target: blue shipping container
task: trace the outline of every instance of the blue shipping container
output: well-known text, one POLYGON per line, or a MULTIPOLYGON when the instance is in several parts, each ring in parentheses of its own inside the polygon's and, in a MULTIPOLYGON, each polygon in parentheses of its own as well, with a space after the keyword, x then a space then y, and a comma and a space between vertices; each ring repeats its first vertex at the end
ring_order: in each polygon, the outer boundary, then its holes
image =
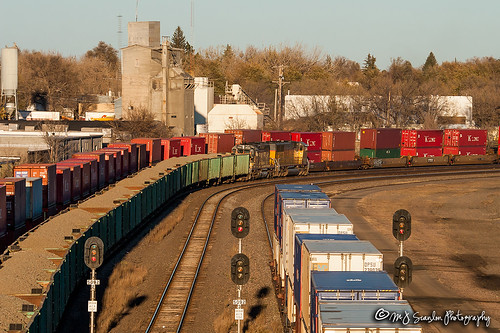
POLYGON ((43 189, 42 178, 36 177, 26 177, 26 220, 36 220, 42 217, 43 211, 43 189))

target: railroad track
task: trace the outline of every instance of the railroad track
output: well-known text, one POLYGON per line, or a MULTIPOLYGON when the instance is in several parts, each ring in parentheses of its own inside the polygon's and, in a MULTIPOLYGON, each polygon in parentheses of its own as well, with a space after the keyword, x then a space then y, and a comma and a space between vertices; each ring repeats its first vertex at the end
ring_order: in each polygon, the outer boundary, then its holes
MULTIPOLYGON (((415 170, 395 169, 383 169, 376 172, 356 174, 351 171, 305 178, 299 177, 260 182, 252 184, 240 185, 218 191, 210 195, 200 207, 185 243, 166 285, 164 288, 149 324, 145 332, 180 332, 184 324, 203 261, 206 254, 212 229, 216 221, 219 208, 224 200, 235 193, 251 188, 268 186, 284 182, 312 182, 318 185, 323 185, 381 179, 393 179, 411 176, 422 177, 463 174, 467 175, 492 171, 499 172, 500 168, 481 167, 453 169, 447 168, 432 168, 415 170)), ((263 200, 261 208, 270 248, 272 252, 271 230, 264 214, 264 202, 272 196, 272 193, 263 200)))

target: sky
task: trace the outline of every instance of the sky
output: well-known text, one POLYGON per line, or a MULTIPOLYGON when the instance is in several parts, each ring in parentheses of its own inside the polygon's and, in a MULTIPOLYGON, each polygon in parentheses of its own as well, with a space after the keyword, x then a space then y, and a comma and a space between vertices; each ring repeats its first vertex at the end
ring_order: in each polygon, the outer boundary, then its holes
POLYGON ((196 50, 229 45, 243 52, 249 45, 261 49, 271 46, 275 47, 300 45, 307 51, 320 50, 323 56, 342 56, 362 64, 368 54, 374 54, 378 68, 387 70, 392 60, 400 57, 411 62, 414 67, 421 67, 432 50, 439 64, 445 61, 464 61, 476 57, 489 57, 500 58, 500 0, 341 0, 246 0, 86 0, 0 0, 0 47, 11 46, 15 43, 23 50, 54 51, 66 56, 80 57, 102 40, 116 48, 125 47, 127 43, 127 23, 136 19, 136 8, 139 21, 160 21, 162 36, 171 36, 178 25, 196 50))

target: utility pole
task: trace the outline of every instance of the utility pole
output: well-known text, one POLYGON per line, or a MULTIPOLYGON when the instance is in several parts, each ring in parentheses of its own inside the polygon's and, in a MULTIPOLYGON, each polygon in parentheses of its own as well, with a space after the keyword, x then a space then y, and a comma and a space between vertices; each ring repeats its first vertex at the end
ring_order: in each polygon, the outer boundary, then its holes
POLYGON ((288 82, 284 81, 284 76, 283 71, 286 66, 282 65, 278 65, 280 66, 275 66, 272 68, 278 68, 278 81, 274 81, 272 82, 278 84, 278 112, 277 119, 274 120, 278 122, 278 126, 281 130, 283 118, 282 91, 283 85, 290 83, 291 82, 288 82))

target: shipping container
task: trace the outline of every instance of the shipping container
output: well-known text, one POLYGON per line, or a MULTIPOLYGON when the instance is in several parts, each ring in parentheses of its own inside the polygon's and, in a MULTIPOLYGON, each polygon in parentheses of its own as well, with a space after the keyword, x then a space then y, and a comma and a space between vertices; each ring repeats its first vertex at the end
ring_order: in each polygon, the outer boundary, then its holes
POLYGON ((263 142, 272 141, 291 141, 291 132, 283 131, 262 131, 261 141, 263 142))
POLYGON ((109 148, 127 148, 129 152, 129 173, 134 173, 138 171, 138 147, 137 149, 138 144, 134 143, 130 143, 116 142, 118 143, 113 143, 108 145, 109 148))
POLYGON ((68 159, 61 162, 73 162, 77 163, 80 161, 84 162, 89 164, 89 173, 90 181, 89 194, 93 194, 94 193, 98 190, 99 180, 99 175, 100 167, 98 161, 94 158, 75 158, 71 159, 68 159))
POLYGON ((360 149, 369 149, 374 150, 399 148, 401 144, 401 129, 385 128, 381 128, 377 129, 361 129, 360 144, 360 149))
POLYGON ((6 186, 4 185, 0 185, 0 237, 1 237, 6 234, 7 230, 7 217, 6 198, 7 200, 6 191, 6 186))
POLYGON ((137 154, 138 166, 138 170, 140 170, 148 166, 148 153, 146 148, 146 144, 143 144, 137 143, 137 154))
POLYGON ((397 158, 401 156, 401 149, 399 148, 388 148, 386 149, 360 149, 360 156, 362 157, 379 158, 383 159, 384 158, 397 158))
POLYGON ((114 180, 117 181, 121 179, 122 179, 122 168, 123 158, 120 152, 116 150, 113 148, 109 149, 107 148, 103 148, 98 151, 108 154, 110 154, 109 153, 113 155, 114 167, 114 180))
POLYGON ((275 208, 276 216, 274 228, 275 232, 278 237, 279 242, 281 247, 281 233, 283 214, 284 209, 295 208, 331 208, 330 198, 324 192, 285 192, 280 191, 278 194, 275 208))
POLYGON ((426 157, 438 157, 443 155, 442 148, 440 147, 415 148, 414 148, 401 147, 401 156, 405 156, 426 157))
MULTIPOLYGON (((106 180, 106 160, 104 152, 99 152, 95 152, 79 153, 73 154, 73 158, 86 160, 91 159, 95 160, 97 164, 98 169, 97 184, 97 189, 102 189, 107 185, 106 180)), ((97 177, 92 177, 94 173, 91 173, 92 181, 92 187, 95 187, 94 180, 97 177)))
POLYGON ((480 129, 444 129, 444 146, 450 147, 475 146, 487 146, 487 131, 480 129))
POLYGON ((200 133, 199 136, 205 138, 205 149, 206 153, 230 153, 235 144, 234 143, 234 134, 230 133, 200 133))
POLYGON ((321 160, 322 162, 327 161, 331 161, 332 159, 332 151, 330 150, 322 150, 321 153, 321 160))
POLYGON ((328 132, 292 132, 291 137, 292 141, 302 142, 306 144, 308 151, 312 151, 331 150, 332 142, 332 136, 328 134, 322 134, 328 132), (324 139, 327 142, 323 143, 324 139), (323 148, 324 145, 327 148, 323 148))
POLYGON ((307 157, 311 164, 312 163, 321 163, 322 161, 322 152, 320 151, 309 151, 308 149, 307 153, 307 157))
POLYGON ((130 163, 130 154, 127 148, 123 147, 119 147, 113 148, 107 147, 106 150, 117 151, 121 156, 121 178, 125 178, 129 175, 130 163))
POLYGON ((43 212, 43 191, 42 178, 36 177, 26 177, 26 219, 29 221, 36 221, 42 218, 43 212))
POLYGON ((161 139, 161 159, 164 160, 174 157, 178 157, 182 156, 181 153, 181 140, 179 139, 161 139))
POLYGON ((72 166, 76 165, 80 167, 80 199, 84 199, 86 197, 90 194, 90 163, 85 160, 74 159, 76 160, 68 160, 62 161, 57 163, 57 165, 63 165, 72 166))
POLYGON ((447 147, 443 147, 443 155, 459 155, 459 147, 455 147, 453 146, 447 147))
POLYGON ((161 161, 161 139, 157 138, 136 138, 131 140, 132 143, 137 143, 146 144, 146 149, 148 158, 147 159, 150 166, 154 163, 161 161))
POLYGON ((226 128, 225 133, 230 133, 234 134, 235 139, 235 143, 234 145, 250 143, 261 142, 262 140, 262 132, 261 130, 249 129, 227 129, 226 128))
POLYGON ((486 147, 484 146, 463 146, 459 147, 458 155, 464 156, 479 155, 486 155, 486 147))
POLYGON ((182 156, 189 156, 199 154, 204 154, 206 153, 205 148, 205 138, 201 137, 189 136, 191 137, 178 137, 174 139, 179 139, 181 140, 182 152, 182 156))
MULTIPOLYGON (((305 240, 300 247, 295 247, 294 264, 294 295, 298 311, 297 313, 301 315, 308 312, 302 310, 302 304, 309 307, 311 281, 310 277, 311 271, 379 271, 383 270, 383 255, 368 241, 341 241, 327 240, 323 241, 311 240, 305 240)), ((310 322, 310 318, 304 316, 305 322, 310 322)))
POLYGON ((26 179, 24 178, 7 177, 7 178, 0 179, 0 185, 6 186, 6 199, 7 221, 7 225, 12 229, 18 229, 24 226, 26 221, 26 179))
POLYGON ((412 319, 414 314, 413 310, 406 300, 400 301, 384 301, 386 302, 371 301, 336 302, 321 304, 319 309, 317 330, 309 332, 315 333, 366 332, 401 333, 418 333, 422 332, 422 328, 418 325, 414 324, 412 319), (383 320, 377 320, 375 314, 381 309, 392 316, 383 320), (402 320, 390 320, 400 316, 403 318, 409 317, 409 323, 403 323, 402 320))
MULTIPOLYGON (((327 272, 315 271, 311 273, 311 304, 310 308, 311 326, 311 331, 317 332, 319 306, 322 304, 341 301, 398 301, 400 296, 399 289, 388 274, 384 271, 376 272, 327 272)), ((307 310, 305 306, 303 310, 307 310)))
POLYGON ((64 206, 68 205, 71 201, 71 171, 69 167, 60 166, 56 168, 57 178, 57 205, 64 206))
POLYGON ((74 165, 62 164, 57 164, 57 169, 65 168, 69 168, 71 173, 70 178, 71 176, 71 201, 74 203, 81 199, 81 169, 80 165, 72 164, 74 165))
POLYGON ((334 209, 330 208, 307 209, 293 208, 284 209, 283 215, 282 240, 282 253, 283 257, 280 261, 280 276, 283 282, 287 275, 292 279, 290 283, 293 289, 293 271, 294 269, 293 262, 295 242, 295 234, 353 234, 353 228, 352 224, 346 216, 342 214, 338 214, 334 209))
POLYGON ((355 132, 351 132, 333 131, 332 134, 332 150, 335 151, 339 150, 342 151, 344 150, 353 151, 355 150, 356 134, 355 132))
POLYGON ((14 167, 14 177, 38 177, 42 178, 43 190, 43 207, 45 211, 49 211, 55 208, 56 204, 56 186, 57 188, 56 164, 22 164, 14 167))
POLYGON ((402 130, 401 139, 401 147, 413 148, 434 147, 442 147, 443 143, 443 130, 402 130))
POLYGON ((333 151, 332 152, 332 156, 331 160, 334 161, 354 161, 355 159, 355 151, 353 150, 335 150, 333 151))

